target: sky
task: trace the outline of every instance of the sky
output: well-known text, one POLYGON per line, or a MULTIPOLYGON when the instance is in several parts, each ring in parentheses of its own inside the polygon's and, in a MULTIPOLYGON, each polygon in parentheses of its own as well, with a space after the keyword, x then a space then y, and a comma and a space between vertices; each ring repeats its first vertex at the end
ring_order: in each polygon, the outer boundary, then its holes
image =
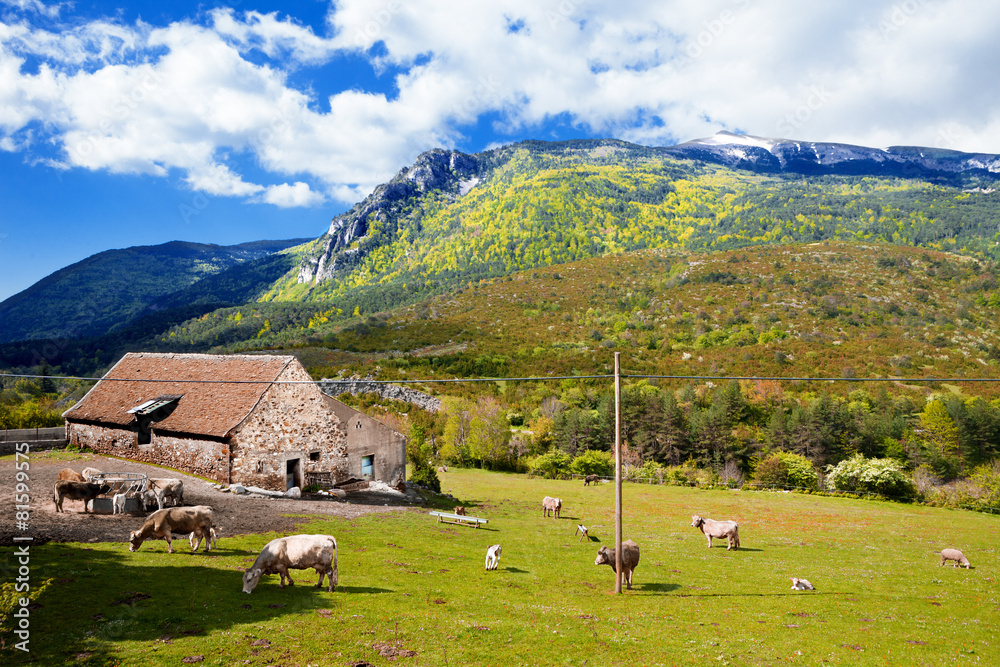
POLYGON ((226 245, 264 239, 316 238, 330 222, 431 147, 476 152, 516 141, 612 137, 652 146, 672 145, 725 130, 742 134, 873 146, 916 145, 1000 154, 1000 4, 991 0, 616 0, 396 0, 164 2, 0 0, 0 301, 54 271, 103 250, 179 240, 226 245))

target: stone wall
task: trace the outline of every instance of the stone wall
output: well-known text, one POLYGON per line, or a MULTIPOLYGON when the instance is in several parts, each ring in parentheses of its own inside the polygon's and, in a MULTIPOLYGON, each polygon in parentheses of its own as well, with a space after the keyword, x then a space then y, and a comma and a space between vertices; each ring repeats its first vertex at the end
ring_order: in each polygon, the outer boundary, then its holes
POLYGON ((67 422, 67 434, 71 445, 90 448, 94 452, 172 468, 225 483, 229 482, 229 467, 228 462, 229 448, 226 443, 192 436, 157 433, 154 427, 149 445, 137 445, 136 432, 124 429, 84 423, 67 422))
POLYGON ((237 429, 233 437, 231 471, 231 481, 281 491, 287 489, 286 473, 289 461, 300 461, 294 481, 294 485, 303 486, 307 472, 330 472, 335 482, 348 476, 347 459, 347 437, 339 419, 327 406, 323 395, 300 365, 291 365, 280 375, 279 380, 305 381, 309 384, 274 384, 266 391, 254 411, 237 429))
POLYGON ((340 380, 324 379, 318 382, 323 392, 332 397, 345 393, 356 395, 375 393, 387 399, 409 402, 427 411, 436 412, 440 410, 442 406, 441 400, 422 392, 392 384, 378 383, 366 378, 353 377, 347 380, 340 380))

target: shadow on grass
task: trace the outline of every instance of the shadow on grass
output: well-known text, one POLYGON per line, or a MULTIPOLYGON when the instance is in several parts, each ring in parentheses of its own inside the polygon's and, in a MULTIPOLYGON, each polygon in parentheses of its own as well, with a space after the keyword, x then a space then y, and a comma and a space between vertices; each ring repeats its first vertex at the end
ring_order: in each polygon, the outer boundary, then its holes
POLYGON ((634 586, 633 589, 645 592, 649 592, 668 593, 680 589, 681 585, 677 584, 663 583, 645 583, 645 584, 634 586))
MULTIPOLYGON (((248 622, 270 621, 288 614, 300 614, 337 606, 341 594, 379 594, 393 591, 379 588, 340 586, 333 593, 314 587, 318 576, 312 571, 301 571, 298 584, 279 590, 277 576, 266 576, 250 596, 242 592, 242 569, 224 566, 202 552, 165 554, 165 548, 130 554, 126 549, 102 550, 74 544, 52 543, 30 546, 32 607, 30 613, 30 654, 11 651, 9 664, 24 662, 46 665, 74 663, 77 655, 87 656, 82 663, 103 665, 114 661, 117 646, 124 642, 155 642, 166 636, 206 637, 248 622)), ((11 549, 0 561, 0 573, 5 574, 17 566, 11 549)), ((233 549, 227 553, 253 556, 257 553, 233 549)), ((0 636, 10 647, 12 635, 0 636)))
POLYGON ((529 572, 528 571, 513 567, 507 567, 502 569, 506 570, 504 571, 515 573, 524 574, 528 574, 529 572))

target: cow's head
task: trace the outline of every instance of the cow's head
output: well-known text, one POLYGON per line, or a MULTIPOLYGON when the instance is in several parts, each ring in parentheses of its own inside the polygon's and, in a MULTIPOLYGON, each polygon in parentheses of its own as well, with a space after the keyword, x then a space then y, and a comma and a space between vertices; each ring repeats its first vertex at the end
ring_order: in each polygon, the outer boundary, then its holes
POLYGON ((692 522, 691 527, 701 527, 705 520, 701 516, 694 515, 692 518, 692 522))
POLYGON ((598 552, 597 556, 595 560, 595 565, 610 564, 614 564, 615 560, 612 553, 607 547, 601 547, 598 552))
POLYGON ((252 592, 258 583, 263 573, 263 570, 259 568, 254 568, 252 567, 246 571, 243 577, 243 592, 249 594, 252 592))
POLYGON ((138 551, 142 543, 142 539, 137 531, 131 531, 129 537, 129 551, 134 552, 138 551))

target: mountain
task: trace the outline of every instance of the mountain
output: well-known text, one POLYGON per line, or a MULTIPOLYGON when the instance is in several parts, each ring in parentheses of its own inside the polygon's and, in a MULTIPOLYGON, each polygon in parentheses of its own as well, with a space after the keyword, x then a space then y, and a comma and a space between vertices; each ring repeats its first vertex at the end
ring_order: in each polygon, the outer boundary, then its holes
POLYGON ((882 149, 837 143, 827 143, 765 138, 722 131, 711 137, 694 140, 662 150, 683 159, 704 160, 736 168, 767 173, 787 172, 809 175, 837 174, 844 175, 893 176, 934 180, 958 186, 969 179, 1000 180, 1000 156, 992 154, 973 154, 938 148, 899 146, 882 149))
POLYGON ((288 269, 293 259, 275 254, 304 243, 308 238, 278 241, 262 241, 226 246, 175 241, 165 244, 104 251, 55 272, 23 291, 0 303, 0 342, 24 340, 77 338, 102 334, 123 327, 143 315, 159 310, 205 302, 242 303, 260 296, 262 279, 268 286, 288 269), (206 281, 203 288, 197 290, 198 281, 206 281), (279 264, 282 270, 274 271, 273 264, 279 264))
POLYGON ((368 292, 380 294, 386 304, 407 302, 472 280, 642 248, 707 251, 790 242, 832 239, 868 239, 944 249, 994 259, 1000 258, 992 233, 1000 222, 999 157, 920 148, 872 149, 848 145, 775 140, 721 133, 716 136, 671 147, 644 147, 617 140, 519 143, 472 155, 442 150, 430 150, 350 210, 334 218, 326 234, 303 248, 303 261, 264 296, 264 300, 346 302, 368 292))

